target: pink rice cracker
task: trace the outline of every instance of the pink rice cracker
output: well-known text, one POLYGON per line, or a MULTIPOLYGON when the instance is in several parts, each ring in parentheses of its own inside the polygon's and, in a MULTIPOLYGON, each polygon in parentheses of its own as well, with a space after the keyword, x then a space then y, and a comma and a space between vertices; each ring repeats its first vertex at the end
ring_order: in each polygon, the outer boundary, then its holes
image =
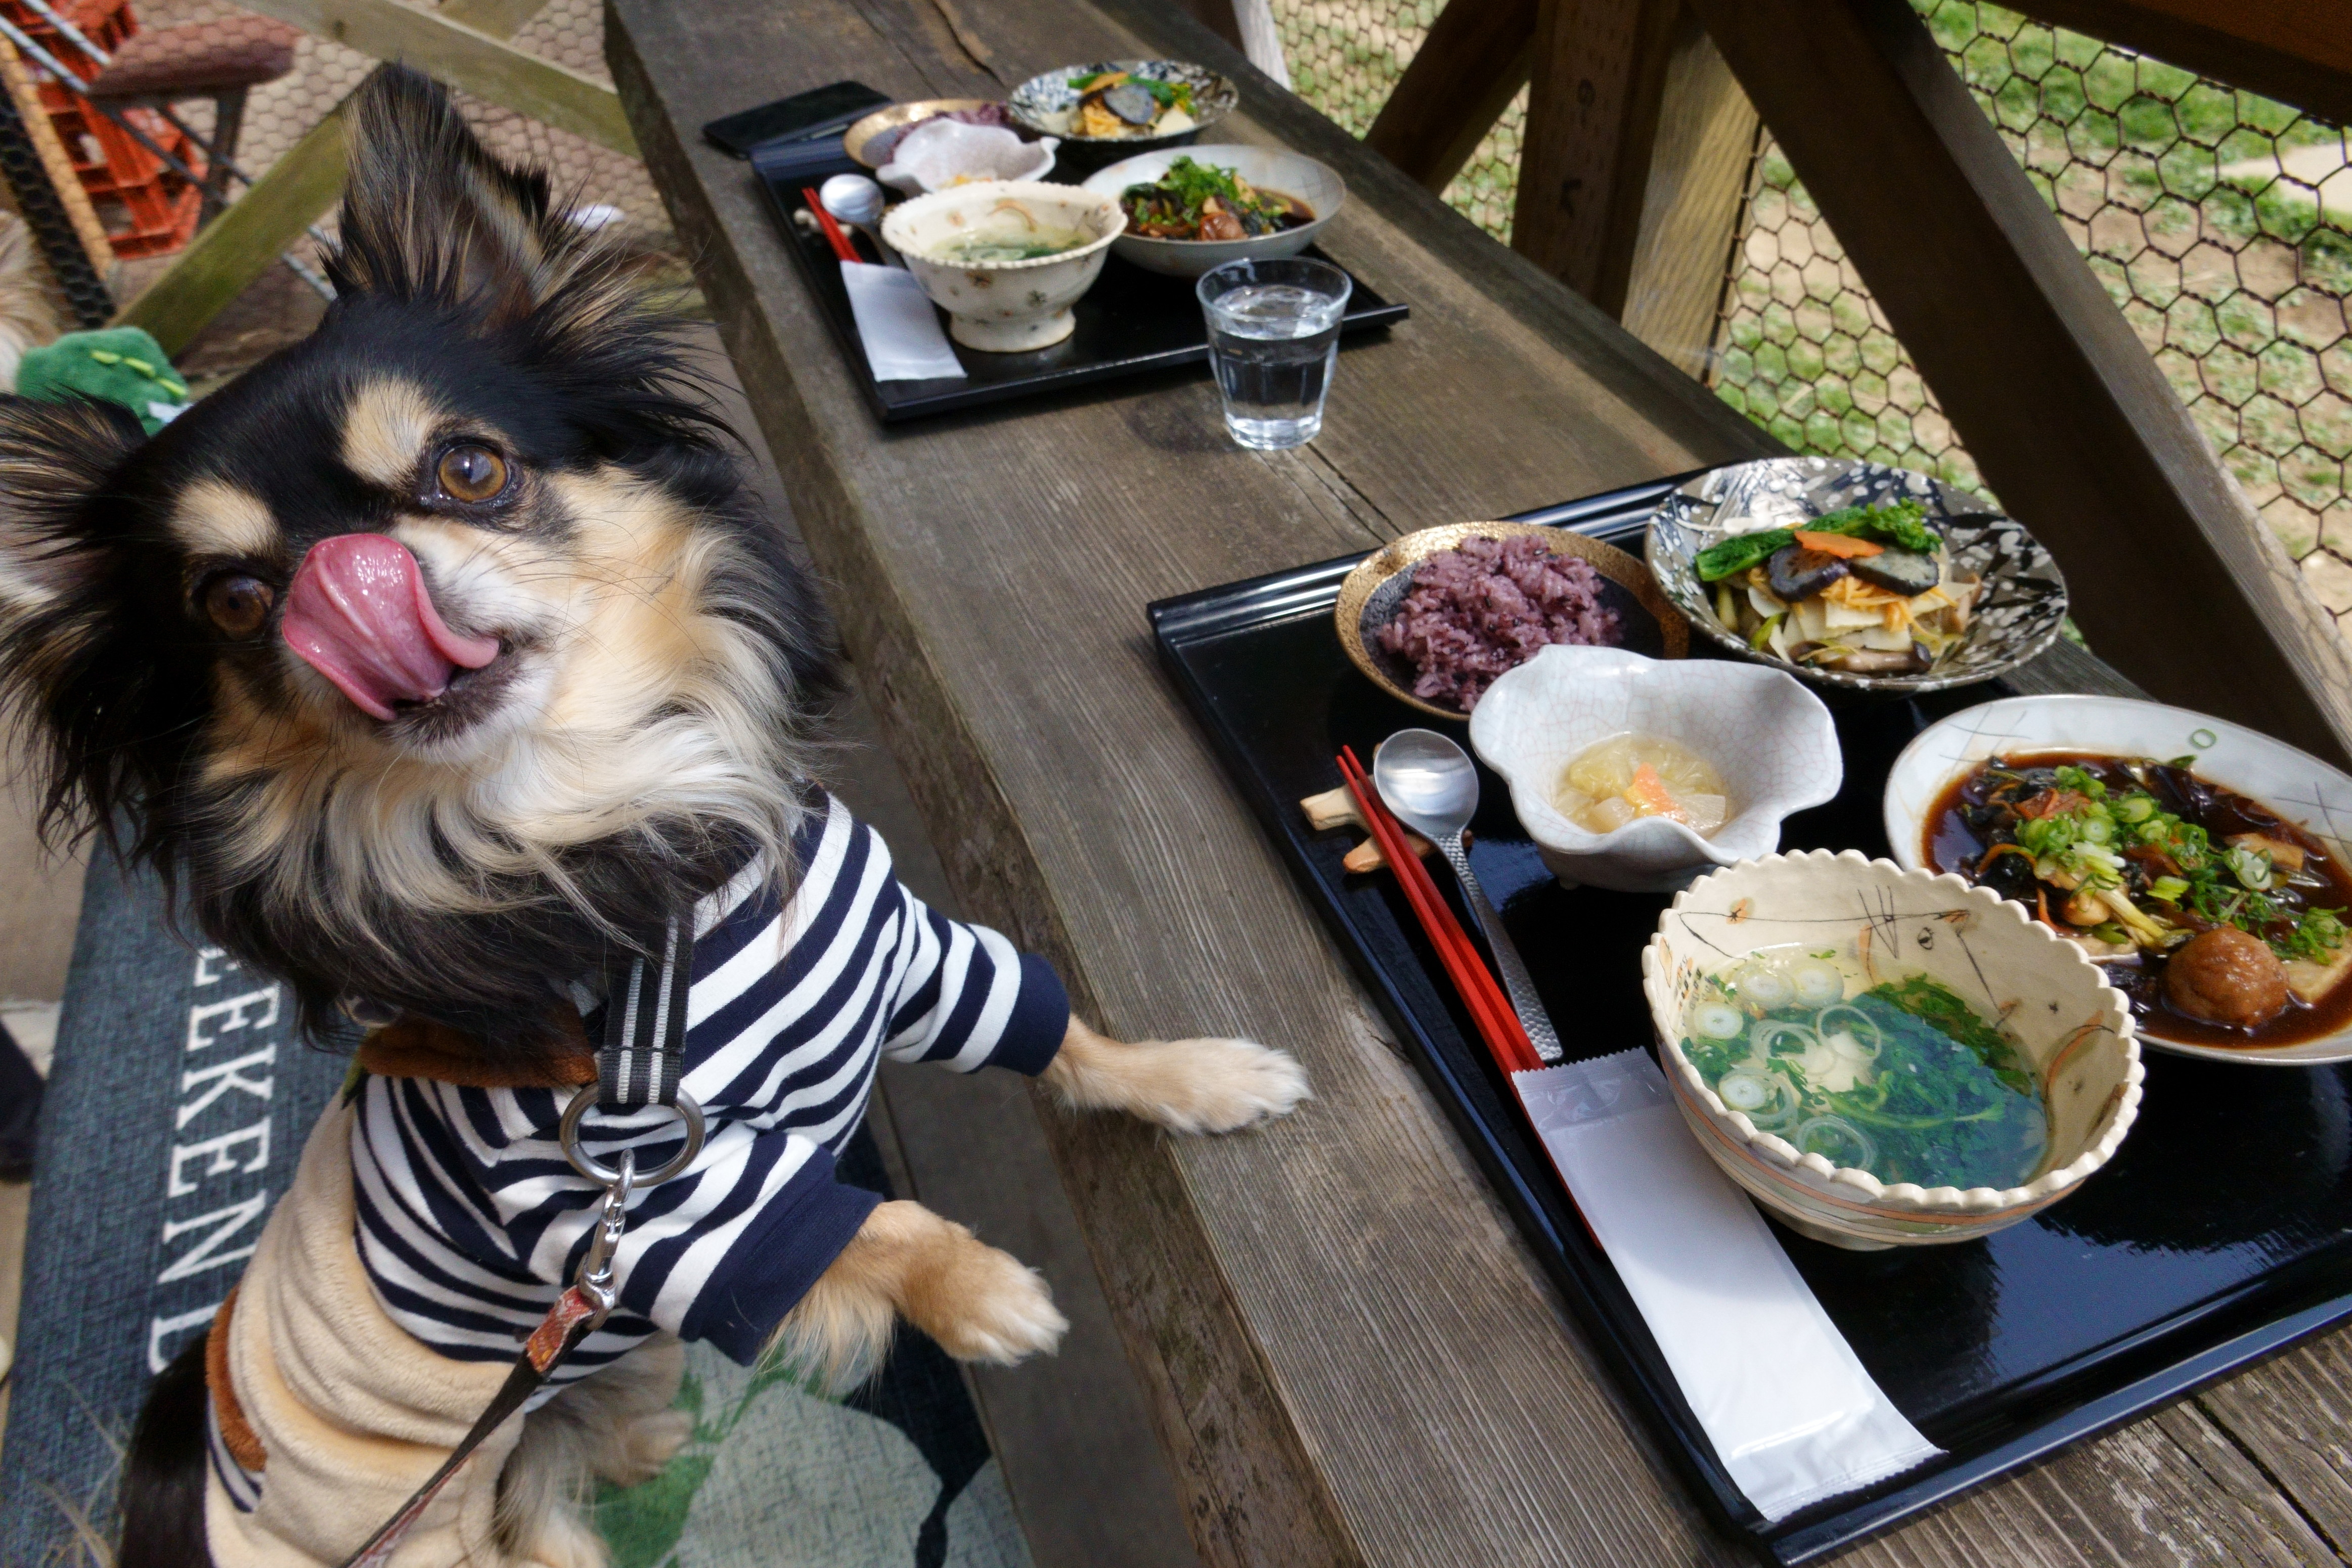
POLYGON ((1550 644, 1614 646, 1623 640, 1619 614, 1601 603, 1602 577, 1581 557, 1556 554, 1542 537, 1520 536, 1503 540, 1480 536, 1423 560, 1397 612, 1377 633, 1381 647, 1411 661, 1418 672, 1412 693, 1423 700, 1469 712, 1494 680, 1550 644))

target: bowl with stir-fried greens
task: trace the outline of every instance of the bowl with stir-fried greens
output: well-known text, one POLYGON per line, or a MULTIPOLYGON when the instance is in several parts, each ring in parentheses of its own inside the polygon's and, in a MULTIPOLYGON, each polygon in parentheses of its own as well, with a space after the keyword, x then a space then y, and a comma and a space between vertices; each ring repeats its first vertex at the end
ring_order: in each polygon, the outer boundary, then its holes
POLYGON ((2073 1192, 2112 1157, 2137 1117, 2143 1075, 2130 1007, 2083 952, 1984 887, 1844 851, 1765 855, 1704 877, 1675 899, 1643 956, 1643 977, 1664 1069, 1685 1120, 1717 1166, 1803 1235, 1855 1250, 1965 1240, 2009 1227, 2073 1192))
POLYGON ((2040 654, 2058 634, 2068 604, 2064 581, 2050 554, 2017 523, 1965 491, 1925 475, 1856 460, 1788 456, 1710 470, 1665 497, 1650 519, 1646 558, 1662 591, 1703 633, 1745 657, 1779 665, 1819 686, 1915 694, 1992 678, 2040 654))
POLYGON ((1112 253, 1148 271, 1193 278, 1230 261, 1294 256, 1304 250, 1345 202, 1345 186, 1334 172, 1312 159, 1282 150, 1236 144, 1159 151, 1126 159, 1087 178, 1086 189, 1118 200, 1128 223, 1112 253))

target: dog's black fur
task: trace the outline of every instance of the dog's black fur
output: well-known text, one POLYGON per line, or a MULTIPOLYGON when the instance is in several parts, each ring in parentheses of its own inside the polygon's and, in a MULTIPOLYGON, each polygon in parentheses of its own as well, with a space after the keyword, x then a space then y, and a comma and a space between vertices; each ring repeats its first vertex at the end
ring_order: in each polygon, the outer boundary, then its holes
MULTIPOLYGON (((362 92, 341 248, 328 267, 341 293, 316 333, 206 398, 150 441, 121 408, 0 401, 0 553, 53 598, 1 619, 0 654, 15 711, 47 767, 46 824, 58 836, 113 833, 179 887, 197 927, 240 959, 289 981, 313 1031, 350 995, 457 1028, 506 1061, 550 1049, 550 984, 583 972, 618 925, 702 897, 743 862, 751 846, 737 826, 686 814, 656 814, 629 835, 561 848, 551 873, 469 873, 488 907, 469 914, 412 908, 389 891, 370 896, 361 931, 278 893, 224 852, 233 830, 255 810, 265 778, 208 780, 221 664, 233 664, 266 714, 293 699, 277 638, 226 639, 193 610, 193 598, 213 570, 246 570, 274 589, 280 615, 289 578, 310 544, 331 534, 380 531, 419 500, 365 482, 339 461, 341 425, 358 386, 391 374, 414 382, 455 414, 495 428, 522 468, 539 475, 614 468, 651 485, 730 540, 740 567, 725 583, 738 616, 775 643, 793 704, 774 718, 788 728, 811 721, 835 686, 829 633, 807 579, 744 489, 727 442, 663 322, 634 308, 621 259, 602 253, 553 211, 544 174, 509 170, 486 156, 438 89, 412 72, 386 68, 362 92), (262 559, 195 559, 166 524, 170 509, 198 478, 220 478, 267 503, 281 541, 262 559)), ((567 525, 559 510, 525 504, 478 521, 492 528, 539 530, 559 545, 567 525)))
POLYGON ((206 1483, 205 1340, 198 1337, 173 1360, 153 1385, 126 1448, 117 1496, 122 1523, 115 1568, 204 1568, 211 1561, 205 1545, 205 1500, 206 1483))

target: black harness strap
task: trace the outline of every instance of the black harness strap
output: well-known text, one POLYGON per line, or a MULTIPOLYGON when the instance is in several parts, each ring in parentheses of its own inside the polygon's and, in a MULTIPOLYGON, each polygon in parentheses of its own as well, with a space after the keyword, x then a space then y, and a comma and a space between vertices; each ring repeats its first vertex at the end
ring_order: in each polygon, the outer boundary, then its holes
POLYGON ((656 1185, 687 1167, 703 1146, 702 1111, 679 1087, 694 949, 693 914, 667 918, 657 941, 613 963, 608 971, 605 1040, 598 1054, 598 1084, 583 1086, 565 1113, 559 1135, 566 1156, 582 1174, 608 1186, 575 1283, 563 1291, 525 1345, 491 1405, 424 1486, 350 1558, 342 1568, 386 1568, 398 1546, 481 1443, 527 1402, 590 1333, 601 1325, 616 1302, 613 1256, 625 1228, 626 1199, 634 1186, 656 1185), (605 1168, 578 1145, 580 1120, 592 1105, 632 1111, 657 1105, 677 1112, 685 1132, 684 1145, 670 1163, 639 1181, 633 1151, 624 1151, 618 1169, 605 1168))
POLYGON ((690 913, 667 918, 651 960, 646 954, 629 954, 609 970, 604 1042, 598 1055, 598 1103, 604 1107, 635 1110, 652 1105, 675 1106, 685 1042, 688 995, 695 942, 690 913))

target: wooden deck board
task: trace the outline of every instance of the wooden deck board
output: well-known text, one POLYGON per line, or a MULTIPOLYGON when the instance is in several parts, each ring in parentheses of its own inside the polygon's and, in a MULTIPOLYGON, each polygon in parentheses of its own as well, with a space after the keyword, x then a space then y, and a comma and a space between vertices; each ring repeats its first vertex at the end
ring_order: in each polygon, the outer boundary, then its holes
MULTIPOLYGON (((1084 1011, 1118 1033, 1244 1031, 1298 1051, 1317 1096, 1284 1124, 1229 1140, 1171 1140, 1115 1118, 1052 1118, 1055 1153, 1171 1460, 1202 1557, 1214 1564, 1735 1564, 1744 1552, 1711 1530, 1590 1352, 1444 1120, 1345 969, 1154 663, 1140 611, 1150 600, 1339 553, 1427 522, 1493 515, 1770 448, 1770 441, 1556 283, 1475 231, 1186 21, 1055 0, 955 0, 980 62, 923 0, 713 2, 689 20, 657 0, 608 0, 608 54, 642 149, 669 202, 842 618, 845 643, 964 907, 1055 960, 1084 1011), (1209 60, 1244 80, 1249 108, 1218 133, 1291 143, 1341 169, 1351 193, 1327 247, 1415 311, 1389 339, 1343 351, 1324 435, 1309 452, 1272 457, 1236 451, 1219 432, 1214 390, 1196 372, 883 430, 867 412, 740 164, 702 145, 694 129, 711 116, 850 75, 900 97, 943 95, 1147 47, 1209 60)), ((2288 1541, 2147 1422, 1864 1548, 1884 1563, 2155 1562, 2175 1515, 2225 1542, 2288 1541), (2120 1464, 2152 1470, 2164 1518, 2095 1504, 2086 1478, 2120 1464), (2067 1545, 2074 1521, 2095 1521, 2124 1554, 2067 1545)), ((2049 679, 2061 685, 2100 666, 2062 653, 2049 679)))

